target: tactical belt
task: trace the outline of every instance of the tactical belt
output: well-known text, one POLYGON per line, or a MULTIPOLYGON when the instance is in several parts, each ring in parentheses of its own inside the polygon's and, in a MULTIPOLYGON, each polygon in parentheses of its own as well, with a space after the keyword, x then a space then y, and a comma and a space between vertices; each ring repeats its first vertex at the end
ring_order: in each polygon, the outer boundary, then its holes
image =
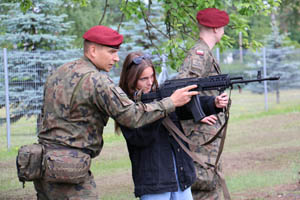
POLYGON ((169 132, 185 152, 196 162, 206 169, 213 167, 216 174, 219 176, 221 185, 223 190, 223 193, 225 200, 231 200, 230 194, 225 181, 223 174, 218 170, 217 165, 218 163, 223 150, 224 145, 226 136, 228 120, 229 120, 229 111, 231 103, 230 97, 229 100, 228 106, 225 112, 225 122, 216 134, 207 141, 199 145, 196 144, 185 136, 179 128, 173 123, 169 117, 166 117, 162 122, 169 132), (221 133, 223 133, 217 157, 214 165, 213 165, 209 163, 204 163, 194 151, 197 145, 198 146, 203 146, 207 145, 211 143, 219 137, 221 133), (188 149, 182 142, 179 138, 180 138, 184 141, 189 144, 191 150, 188 149))

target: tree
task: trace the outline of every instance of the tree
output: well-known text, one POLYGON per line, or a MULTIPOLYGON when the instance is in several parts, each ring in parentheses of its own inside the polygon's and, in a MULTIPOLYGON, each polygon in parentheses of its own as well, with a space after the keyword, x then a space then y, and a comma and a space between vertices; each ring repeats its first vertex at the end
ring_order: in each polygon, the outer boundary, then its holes
POLYGON ((1 3, 2 9, 8 9, 8 13, 4 15, 0 15, 1 22, 1 26, 5 27, 5 34, 1 36, 0 40, 0 44, 9 41, 14 47, 14 49, 22 49, 26 51, 32 51, 36 49, 41 49, 50 50, 61 49, 66 47, 70 47, 70 42, 75 38, 71 36, 65 36, 63 33, 71 26, 71 22, 63 22, 67 15, 54 15, 54 12, 61 4, 59 0, 55 0, 51 1, 47 0, 43 0, 34 2, 33 7, 24 14, 19 11, 19 4, 15 3, 1 3))
POLYGON ((140 0, 133 0, 131 1, 123 0, 121 10, 125 15, 127 20, 132 19, 143 19, 144 23, 144 30, 151 30, 147 37, 149 41, 159 40, 162 41, 157 47, 152 47, 154 54, 164 55, 168 55, 168 63, 173 69, 177 69, 182 64, 185 54, 198 38, 198 32, 197 23, 195 16, 198 10, 210 7, 214 7, 228 11, 230 15, 230 24, 226 30, 226 34, 219 46, 221 49, 232 46, 236 40, 232 39, 241 32, 243 33, 245 46, 255 48, 259 47, 261 44, 249 37, 250 30, 249 25, 250 21, 246 20, 251 16, 259 14, 267 15, 271 12, 273 8, 279 6, 280 1, 274 0, 262 1, 258 0, 254 1, 242 0, 243 1, 227 0, 212 1, 192 0, 148 0, 147 2, 140 0), (153 5, 156 5, 157 3, 161 4, 160 12, 164 23, 162 28, 158 28, 150 17, 153 10, 153 5), (151 38, 152 34, 151 33, 152 30, 157 30, 156 38, 151 38))
MULTIPOLYGON (((33 4, 34 0, 14 0, 15 3, 17 3, 18 1, 19 5, 20 8, 22 12, 23 10, 23 13, 26 13, 29 9, 33 7, 33 4)), ((86 6, 88 0, 71 0, 75 3, 79 3, 82 6, 86 6)))
POLYGON ((91 0, 87 2, 85 6, 82 6, 78 3, 69 0, 65 0, 65 2, 62 7, 57 10, 57 13, 63 13, 67 14, 66 21, 74 21, 74 24, 68 29, 68 33, 72 35, 76 35, 76 38, 73 43, 75 47, 82 47, 82 36, 86 30, 93 26, 98 25, 105 25, 111 27, 118 24, 120 21, 122 14, 120 11, 121 0, 108 1, 108 0, 103 1, 95 0, 91 0))
MULTIPOLYGON (((122 46, 121 52, 126 53, 130 51, 142 51, 149 54, 156 51, 156 52, 160 51, 159 46, 167 42, 167 37, 161 37, 162 33, 163 34, 162 30, 164 29, 164 21, 163 23, 164 18, 163 13, 160 12, 162 4, 159 2, 157 2, 151 6, 151 12, 146 11, 141 13, 143 15, 140 17, 134 15, 131 19, 127 19, 127 21, 123 22, 119 28, 120 33, 124 35, 124 43, 122 46), (151 18, 151 24, 146 20, 151 18)), ((158 56, 159 56, 163 53, 161 52, 155 54, 159 55, 152 58, 152 62, 160 63, 161 61, 158 56)), ((115 27, 116 29, 119 27, 115 27)))
MULTIPOLYGON (((272 25, 271 23, 272 30, 272 34, 266 37, 265 42, 266 54, 267 76, 280 76, 280 81, 268 82, 268 92, 276 91, 277 95, 277 102, 279 102, 279 89, 283 89, 300 88, 300 73, 299 69, 300 65, 299 58, 299 54, 294 47, 290 46, 286 46, 287 40, 287 34, 280 34, 278 24, 275 19, 275 15, 271 15, 273 16, 272 25)), ((262 84, 251 84, 248 88, 253 92, 259 93, 263 93, 264 89, 262 84)), ((263 63, 261 52, 256 54, 259 65, 256 63, 251 65, 253 68, 262 70, 261 64, 263 63)), ((250 71, 250 75, 254 73, 253 71, 250 71)))
POLYGON ((300 2, 297 0, 282 0, 282 4, 281 4, 279 12, 279 16, 280 26, 281 32, 288 33, 290 34, 288 36, 291 40, 296 41, 297 41, 298 45, 297 43, 298 47, 300 43, 300 34, 299 36, 300 28, 300 20, 299 22, 300 14, 300 2))
MULTIPOLYGON (((75 37, 63 34, 70 26, 72 22, 64 22, 66 15, 56 15, 55 10, 61 6, 63 2, 56 0, 34 0, 30 9, 25 13, 20 12, 19 7, 19 3, 5 3, 1 0, 1 9, 4 9, 8 12, 4 15, 0 15, 1 25, 5 33, 0 35, 0 43, 2 47, 7 47, 11 50, 8 53, 9 84, 11 107, 13 110, 11 118, 14 122, 24 116, 29 117, 40 113, 42 104, 43 88, 43 84, 49 71, 68 60, 73 58, 78 51, 60 51, 58 50, 70 47, 71 42, 75 37)), ((1 106, 4 106, 4 96, 1 96, 1 106)), ((0 86, 3 92, 3 84, 0 86)))
MULTIPOLYGON (((153 54, 160 55, 167 55, 168 59, 168 64, 171 68, 176 69, 181 65, 188 49, 193 45, 194 41, 198 39, 198 32, 197 23, 195 17, 197 11, 209 7, 214 7, 226 10, 230 13, 231 22, 226 30, 226 34, 219 45, 223 49, 226 47, 230 47, 235 44, 236 40, 233 38, 238 38, 238 33, 243 32, 243 43, 245 48, 258 48, 262 44, 258 42, 253 31, 249 26, 250 24, 249 17, 257 15, 268 15, 274 7, 278 7, 280 4, 280 0, 268 0, 264 1, 260 0, 255 0, 251 1, 247 0, 219 0, 213 1, 191 0, 121 0, 120 8, 123 15, 119 19, 120 23, 117 29, 122 25, 123 21, 137 21, 141 20, 144 22, 143 26, 143 30, 147 30, 148 34, 145 36, 137 31, 135 35, 140 35, 143 37, 143 41, 149 41, 153 46, 146 45, 143 49, 151 48, 153 54), (156 18, 151 18, 155 12, 155 7, 159 4, 160 6, 159 13, 161 17, 160 21, 164 25, 158 27, 155 23, 156 18), (156 47, 154 46, 155 42, 160 44, 156 47), (156 30, 158 33, 154 34, 156 30)), ((82 0, 64 0, 67 2, 73 2, 73 4, 86 5, 96 3, 92 0, 90 1, 82 0)), ((104 8, 97 7, 102 13, 101 19, 105 18, 107 5, 112 5, 105 0, 104 8)), ((111 26, 114 24, 103 24, 106 25, 111 26)), ((31 2, 31 0, 26 0, 26 2, 31 2)), ((16 0, 22 2, 25 0, 16 0)))

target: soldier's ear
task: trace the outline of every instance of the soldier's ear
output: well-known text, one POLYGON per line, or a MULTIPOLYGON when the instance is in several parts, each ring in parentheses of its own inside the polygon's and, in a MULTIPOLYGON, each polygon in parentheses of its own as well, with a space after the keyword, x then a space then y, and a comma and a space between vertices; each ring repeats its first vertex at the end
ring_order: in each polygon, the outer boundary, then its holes
POLYGON ((96 45, 90 45, 89 50, 90 51, 88 51, 90 56, 93 58, 95 58, 97 54, 97 49, 96 45))
POLYGON ((214 34, 215 33, 216 33, 218 28, 212 28, 214 34))

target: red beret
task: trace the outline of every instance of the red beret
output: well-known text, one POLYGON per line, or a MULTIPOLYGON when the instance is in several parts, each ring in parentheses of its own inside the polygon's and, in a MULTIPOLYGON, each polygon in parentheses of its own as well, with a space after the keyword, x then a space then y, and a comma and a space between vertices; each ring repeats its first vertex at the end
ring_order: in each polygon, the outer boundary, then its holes
POLYGON ((116 31, 110 28, 105 26, 98 25, 91 28, 83 34, 83 38, 89 41, 99 44, 107 46, 114 48, 119 48, 119 47, 123 41, 123 35, 120 34, 116 31))
POLYGON ((209 27, 216 28, 220 27, 225 26, 229 23, 229 17, 227 13, 218 9, 214 8, 207 8, 203 10, 201 10, 198 12, 196 17, 199 24, 205 26, 209 27))

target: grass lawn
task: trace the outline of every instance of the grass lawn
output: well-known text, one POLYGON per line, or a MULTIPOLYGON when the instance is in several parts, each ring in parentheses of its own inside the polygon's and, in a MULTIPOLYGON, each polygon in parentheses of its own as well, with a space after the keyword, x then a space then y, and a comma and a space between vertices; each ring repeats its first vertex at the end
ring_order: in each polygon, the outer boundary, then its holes
MULTIPOLYGON (((264 96, 250 93, 246 90, 239 94, 237 90, 233 90, 232 95, 232 104, 228 132, 222 157, 223 161, 223 167, 229 189, 234 199, 272 199, 273 195, 278 193, 278 186, 285 194, 281 186, 297 183, 300 169, 300 95, 300 90, 281 91, 280 98, 280 104, 276 104, 276 96, 272 92, 268 97, 268 111, 265 111, 264 100, 264 96)), ((125 141, 122 136, 119 136, 113 133, 113 122, 111 119, 104 131, 104 146, 103 150, 99 156, 93 160, 91 169, 94 175, 100 193, 103 200, 135 199, 133 193, 133 185, 131 177, 131 167, 125 141)), ((5 124, 0 126, 0 199, 33 199, 35 194, 32 183, 27 182, 24 190, 18 181, 15 166, 15 158, 17 153, 17 149, 22 145, 36 142, 35 127, 36 119, 33 117, 28 119, 23 119, 12 125, 11 132, 11 147, 9 151, 7 150, 6 139, 6 132, 5 124)), ((3 115, 3 108, 0 115, 3 115)))

